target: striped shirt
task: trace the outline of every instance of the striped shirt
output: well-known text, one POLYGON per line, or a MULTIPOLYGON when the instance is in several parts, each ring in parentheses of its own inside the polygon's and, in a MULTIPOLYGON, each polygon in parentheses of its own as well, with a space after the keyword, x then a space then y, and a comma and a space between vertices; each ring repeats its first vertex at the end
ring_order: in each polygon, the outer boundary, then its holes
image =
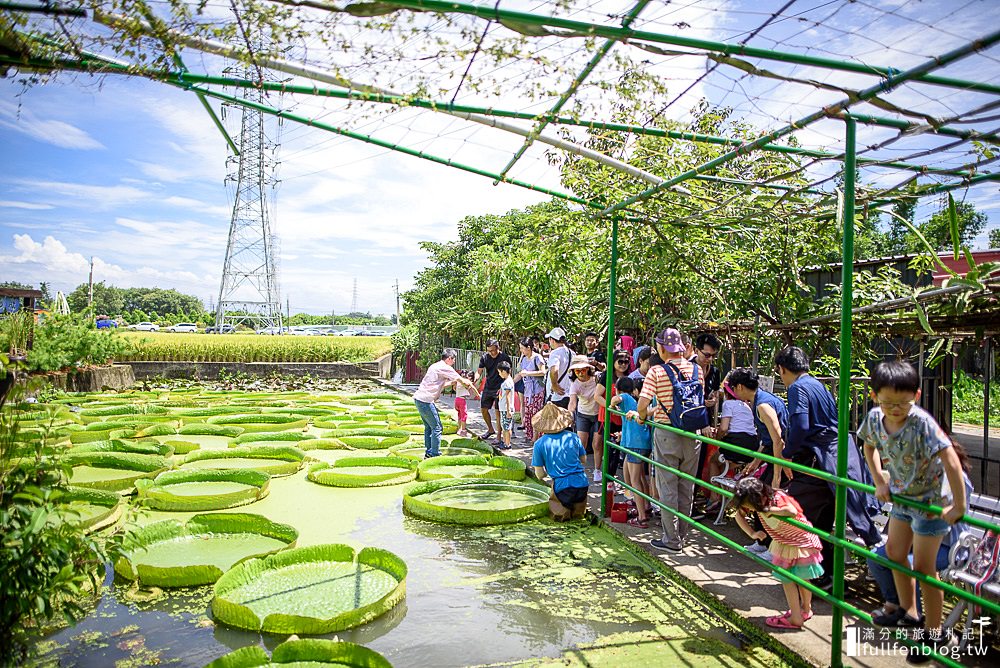
MULTIPOLYGON (((657 406, 647 417, 657 422, 670 424, 669 415, 673 405, 673 386, 667 373, 661 366, 650 367, 645 377, 642 391, 639 397, 651 400, 656 399, 657 406)), ((690 379, 694 368, 692 362, 683 358, 677 358, 669 361, 670 364, 680 371, 679 378, 690 379)), ((704 386, 704 374, 699 372, 699 380, 704 386)))
MULTIPOLYGON (((822 544, 818 536, 766 513, 758 513, 765 530, 775 542, 795 547, 818 550, 822 550, 822 544)), ((775 490, 773 505, 778 506, 792 505, 796 512, 794 519, 805 524, 811 524, 806 517, 801 507, 796 500, 785 492, 780 490, 775 490)))

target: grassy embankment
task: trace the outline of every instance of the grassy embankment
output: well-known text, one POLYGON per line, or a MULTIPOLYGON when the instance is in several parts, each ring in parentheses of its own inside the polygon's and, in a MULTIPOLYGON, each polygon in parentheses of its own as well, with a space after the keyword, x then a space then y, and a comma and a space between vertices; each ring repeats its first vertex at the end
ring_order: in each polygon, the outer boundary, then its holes
POLYGON ((248 334, 207 335, 203 334, 123 332, 121 334, 135 345, 134 351, 119 358, 119 361, 185 361, 208 362, 361 362, 373 360, 392 350, 389 337, 280 336, 267 336, 248 334))

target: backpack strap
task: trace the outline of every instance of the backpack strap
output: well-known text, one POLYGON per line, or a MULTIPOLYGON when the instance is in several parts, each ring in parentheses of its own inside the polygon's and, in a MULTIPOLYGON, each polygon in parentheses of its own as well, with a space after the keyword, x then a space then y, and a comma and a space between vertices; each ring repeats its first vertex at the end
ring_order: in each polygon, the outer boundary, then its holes
MULTIPOLYGON (((676 384, 679 378, 683 380, 689 380, 684 377, 683 372, 675 365, 674 365, 669 362, 663 362, 662 367, 667 374, 672 384, 676 384)), ((697 378, 696 374, 694 377, 697 378)))

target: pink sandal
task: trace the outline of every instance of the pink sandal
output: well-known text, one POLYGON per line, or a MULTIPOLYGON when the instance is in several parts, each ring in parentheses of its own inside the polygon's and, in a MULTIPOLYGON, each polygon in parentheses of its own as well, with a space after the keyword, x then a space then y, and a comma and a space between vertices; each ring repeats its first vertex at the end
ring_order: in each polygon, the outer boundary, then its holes
POLYGON ((627 520, 626 524, 629 526, 646 529, 648 526, 648 520, 641 520, 637 517, 632 517, 627 520))
POLYGON ((802 625, 796 625, 790 622, 789 618, 784 615, 777 615, 775 616, 769 617, 765 620, 765 624, 769 627, 778 629, 789 630, 802 630, 802 625))

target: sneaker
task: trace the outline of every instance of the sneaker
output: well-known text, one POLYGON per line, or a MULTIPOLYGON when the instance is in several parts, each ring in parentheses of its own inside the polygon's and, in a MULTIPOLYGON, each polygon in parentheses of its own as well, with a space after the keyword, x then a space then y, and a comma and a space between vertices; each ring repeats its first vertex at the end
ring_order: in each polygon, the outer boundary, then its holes
POLYGON ((690 515, 691 519, 695 521, 700 521, 706 518, 706 511, 698 509, 693 509, 690 515))
POLYGON ((600 469, 595 469, 593 475, 593 480, 595 483, 599 483, 603 481, 602 473, 600 469))
POLYGON ((666 542, 662 539, 652 539, 649 545, 655 549, 674 553, 678 553, 682 551, 682 547, 680 545, 666 542))
POLYGON ((757 553, 757 555, 760 558, 769 562, 773 562, 773 555, 769 550, 765 550, 765 551, 761 553, 757 553))
POLYGON ((752 543, 744 546, 744 548, 753 553, 759 555, 769 550, 766 546, 756 541, 752 543))
POLYGON ((877 626, 884 627, 909 628, 919 628, 923 626, 924 621, 922 617, 918 619, 911 616, 902 608, 897 608, 890 612, 882 611, 882 614, 872 616, 872 623, 877 626))

